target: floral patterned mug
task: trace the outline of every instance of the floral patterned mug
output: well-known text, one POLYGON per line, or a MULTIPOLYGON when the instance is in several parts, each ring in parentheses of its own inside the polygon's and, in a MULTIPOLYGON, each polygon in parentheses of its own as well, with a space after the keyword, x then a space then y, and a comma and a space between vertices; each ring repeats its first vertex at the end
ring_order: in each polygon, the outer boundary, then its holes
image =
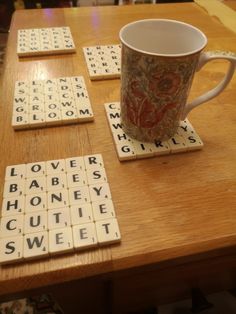
POLYGON ((181 120, 184 120, 189 112, 198 105, 211 99, 221 93, 231 79, 236 69, 236 54, 231 52, 218 51, 206 52, 202 51, 207 43, 207 39, 204 33, 195 27, 180 21, 163 19, 148 19, 138 21, 125 25, 120 31, 120 39, 122 43, 121 72, 121 119, 124 131, 129 135, 137 140, 144 141, 166 140, 174 135, 181 120), (198 97, 190 103, 186 103, 195 72, 201 69, 204 64, 213 59, 225 59, 229 61, 229 67, 222 81, 213 89, 198 97))

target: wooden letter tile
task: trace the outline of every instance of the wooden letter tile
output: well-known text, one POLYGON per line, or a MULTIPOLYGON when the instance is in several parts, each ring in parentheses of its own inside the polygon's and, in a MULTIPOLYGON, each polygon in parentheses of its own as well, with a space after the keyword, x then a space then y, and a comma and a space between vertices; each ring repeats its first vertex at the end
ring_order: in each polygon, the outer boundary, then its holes
POLYGON ((111 218, 115 218, 115 213, 114 206, 112 200, 103 200, 105 201, 95 202, 92 203, 93 213, 95 221, 107 219, 111 218))
POLYGON ((74 245, 75 249, 83 249, 91 247, 97 246, 97 238, 95 225, 93 222, 87 224, 77 225, 73 226, 72 231, 73 229, 73 237, 74 245))
POLYGON ((16 262, 21 261, 23 257, 23 236, 19 236, 19 235, 15 237, 9 237, 0 239, 0 263, 2 264, 16 262))
POLYGON ((24 221, 24 234, 32 233, 37 232, 46 231, 47 229, 47 212, 45 211, 38 211, 40 212, 27 213, 25 214, 24 221))
POLYGON ((43 232, 34 233, 30 234, 26 234, 24 237, 24 244, 23 257, 26 259, 31 259, 40 257, 44 257, 48 255, 48 232, 45 231, 43 232))
POLYGON ((48 229, 52 229, 69 227, 71 224, 71 219, 70 214, 69 207, 64 207, 62 208, 49 210, 48 213, 48 229))
POLYGON ((0 238, 3 237, 12 237, 23 234, 23 230, 24 216, 23 214, 19 215, 2 217, 0 220, 0 229, 1 233, 0 234, 0 238))
POLYGON ((111 199, 111 194, 109 186, 107 183, 101 183, 103 184, 90 185, 89 188, 91 200, 92 202, 101 201, 107 199, 111 199))
POLYGON ((49 253, 51 254, 55 254, 69 252, 74 250, 72 233, 72 229, 70 228, 60 228, 62 229, 57 229, 49 230, 49 253))
POLYGON ((91 203, 85 203, 77 206, 75 205, 70 207, 71 221, 72 226, 80 224, 88 223, 93 221, 93 213, 91 203))
POLYGON ((47 198, 46 193, 38 193, 36 194, 30 194, 26 195, 25 200, 25 212, 33 212, 37 211, 46 210, 47 206, 47 198))
POLYGON ((102 245, 104 244, 108 244, 118 242, 120 242, 121 237, 119 227, 116 218, 111 218, 113 219, 110 219, 98 221, 95 223, 97 232, 98 243, 102 245))
POLYGON ((17 196, 19 197, 8 198, 4 198, 2 204, 2 210, 1 212, 2 216, 9 216, 23 213, 24 212, 25 204, 25 196, 17 196))

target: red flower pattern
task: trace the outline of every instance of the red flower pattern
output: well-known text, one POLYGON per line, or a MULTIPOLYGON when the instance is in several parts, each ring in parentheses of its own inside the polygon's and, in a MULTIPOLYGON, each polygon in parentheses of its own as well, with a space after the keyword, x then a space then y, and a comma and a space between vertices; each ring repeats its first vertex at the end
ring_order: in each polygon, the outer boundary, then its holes
POLYGON ((177 73, 171 72, 165 72, 161 74, 158 73, 152 76, 152 78, 149 85, 150 90, 158 97, 172 96, 176 94, 176 93, 179 89, 181 82, 181 77, 177 73))

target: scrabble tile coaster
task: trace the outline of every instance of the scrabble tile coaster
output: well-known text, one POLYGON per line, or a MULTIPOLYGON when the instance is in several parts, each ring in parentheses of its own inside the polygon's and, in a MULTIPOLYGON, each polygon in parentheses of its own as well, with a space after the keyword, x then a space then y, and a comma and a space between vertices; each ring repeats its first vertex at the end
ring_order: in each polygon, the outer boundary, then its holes
POLYGON ((191 124, 187 119, 181 122, 177 131, 176 135, 167 141, 162 141, 164 142, 157 141, 154 143, 141 142, 133 139, 124 133, 122 129, 122 125, 120 121, 120 102, 116 102, 112 103, 105 103, 105 110, 113 138, 119 160, 121 161, 133 159, 137 159, 177 153, 191 151, 200 149, 203 147, 203 143, 191 124))
POLYGON ((84 80, 82 76, 75 77, 67 77, 54 79, 27 81, 17 81, 15 85, 12 121, 12 125, 14 129, 24 129, 40 127, 47 127, 53 125, 59 125, 92 121, 94 118, 93 113, 88 94, 84 80))
POLYGON ((120 78, 120 65, 121 45, 103 45, 101 46, 84 47, 83 50, 88 70, 89 74, 91 80, 100 80, 105 79, 120 78))
POLYGON ((45 28, 23 29, 19 29, 17 36, 17 53, 19 57, 35 56, 48 55, 60 54, 69 53, 75 53, 75 47, 71 33, 70 28, 68 27, 54 27, 52 28, 45 28))
POLYGON ((36 258, 40 258, 62 253, 73 252, 90 248, 95 248, 100 245, 106 245, 119 242, 121 238, 113 202, 103 160, 102 155, 96 154, 71 158, 8 166, 6 170, 0 224, 0 264, 6 264, 36 258))

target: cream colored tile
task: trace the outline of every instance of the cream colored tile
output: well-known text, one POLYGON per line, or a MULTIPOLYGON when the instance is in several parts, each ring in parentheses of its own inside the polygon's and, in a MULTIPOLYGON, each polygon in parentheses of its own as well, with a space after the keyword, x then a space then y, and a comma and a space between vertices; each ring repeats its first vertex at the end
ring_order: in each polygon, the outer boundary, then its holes
POLYGON ((25 196, 17 196, 19 197, 8 198, 4 198, 2 204, 2 208, 1 215, 4 216, 9 216, 21 214, 24 212, 25 204, 25 196))
POLYGON ((23 257, 23 236, 19 236, 19 235, 15 237, 13 237, 0 239, 0 264, 7 264, 21 261, 23 257))
POLYGON ((35 93, 37 92, 32 92, 32 90, 30 90, 29 101, 30 104, 42 104, 44 101, 43 91, 41 87, 41 86, 39 87, 34 87, 34 90, 39 92, 35 93))
POLYGON ((171 154, 180 152, 184 152, 187 151, 187 146, 183 137, 178 135, 177 133, 176 135, 167 141, 170 147, 171 153, 171 154))
POLYGON ((52 254, 64 253, 69 252, 74 250, 72 233, 72 229, 70 227, 68 228, 57 229, 51 230, 49 232, 49 253, 52 254))
POLYGON ((89 121, 93 121, 94 117, 94 116, 91 104, 89 100, 90 99, 83 99, 81 102, 81 100, 76 102, 76 106, 77 114, 79 121, 84 122, 89 121))
POLYGON ((133 146, 132 143, 127 143, 129 144, 122 144, 116 145, 115 143, 115 146, 119 160, 122 161, 134 159, 138 158, 136 154, 133 146))
POLYGON ((73 157, 65 159, 66 167, 66 169, 67 173, 72 172, 76 172, 82 170, 82 171, 85 170, 84 158, 82 156, 80 157, 73 157))
POLYGON ((49 232, 45 231, 44 232, 40 232, 36 233, 28 234, 24 236, 24 242, 23 257, 26 259, 31 259, 44 257, 48 256, 49 252, 48 243, 48 233, 49 232))
POLYGON ((30 194, 25 196, 25 211, 26 213, 39 211, 46 210, 47 208, 47 194, 45 193, 38 193, 34 194, 30 194))
POLYGON ((91 203, 83 203, 85 204, 71 206, 70 208, 71 222, 72 226, 80 224, 89 223, 93 221, 93 214, 92 207, 91 203))
MULTIPOLYGON (((44 102, 41 103, 33 104, 30 103, 28 106, 28 110, 27 110, 29 114, 34 115, 32 114, 37 114, 44 113, 45 109, 44 104, 44 102)), ((33 119, 35 120, 37 119, 34 119, 34 116, 33 119)))
POLYGON ((42 192, 46 192, 46 178, 45 176, 41 176, 41 177, 30 178, 26 179, 25 186, 25 194, 37 194, 42 192))
POLYGON ((197 134, 198 133, 195 133, 191 135, 186 137, 184 136, 183 136, 187 145, 187 150, 190 151, 201 149, 202 149, 204 145, 201 139, 197 134))
POLYGON ((91 200, 92 202, 101 201, 105 199, 111 199, 111 194, 109 186, 109 184, 105 183, 101 184, 91 185, 90 184, 89 189, 91 200))
POLYGON ((105 169, 101 167, 96 168, 98 169, 94 168, 88 168, 86 172, 87 174, 88 184, 90 185, 100 183, 104 183, 108 181, 107 178, 105 169))
POLYGON ((62 123, 61 113, 60 110, 50 110, 45 112, 46 120, 46 124, 51 125, 57 125, 62 123))
POLYGON ((2 217, 0 220, 0 238, 3 237, 12 237, 23 234, 23 231, 24 215, 22 214, 19 215, 2 217))
POLYGON ((47 211, 38 211, 40 212, 27 213, 25 214, 24 221, 24 234, 34 233, 36 232, 47 231, 47 211))
POLYGON ((66 174, 62 172, 57 174, 56 173, 53 175, 48 175, 47 178, 47 191, 53 191, 65 189, 67 188, 67 178, 66 174))
POLYGON ((67 173, 67 180, 68 188, 76 187, 81 186, 83 186, 87 184, 88 180, 87 181, 87 176, 85 171, 79 171, 77 172, 73 172, 67 173))
POLYGON ((33 163, 30 163, 26 164, 26 177, 29 178, 36 177, 40 177, 46 174, 46 171, 45 162, 37 162, 33 163))
POLYGON ((115 218, 116 214, 115 213, 114 206, 112 200, 103 200, 105 201, 96 202, 92 202, 92 206, 94 219, 95 221, 107 219, 111 218, 115 218))
POLYGON ((103 220, 95 222, 97 233, 98 243, 101 245, 105 244, 109 244, 113 243, 120 242, 121 238, 119 227, 117 221, 117 219, 113 218, 111 219, 103 220))
POLYGON ((77 249, 84 249, 94 247, 98 246, 97 245, 97 238, 95 224, 93 223, 89 223, 87 224, 77 225, 72 227, 73 232, 73 236, 74 248, 77 249))
POLYGON ((62 207, 64 208, 54 209, 48 210, 48 228, 49 230, 53 229, 69 227, 71 224, 71 220, 69 207, 62 207))
POLYGON ((77 205, 85 203, 90 201, 90 195, 89 191, 88 186, 82 186, 80 187, 73 187, 69 189, 69 195, 70 205, 77 205))
POLYGON ((12 117, 12 127, 15 129, 24 129, 29 127, 29 117, 28 113, 16 114, 14 113, 12 117))
POLYGON ((65 207, 69 205, 69 200, 68 193, 67 189, 63 189, 59 190, 53 191, 48 191, 47 196, 47 200, 48 209, 60 208, 65 207))
POLYGON ((104 164, 103 159, 101 154, 96 154, 92 155, 85 155, 84 158, 85 167, 86 169, 93 168, 104 167, 104 164))
POLYGON ((154 150, 154 155, 156 156, 161 155, 165 155, 170 154, 171 151, 170 146, 168 143, 168 141, 162 141, 164 142, 158 141, 156 141, 154 145, 153 152, 154 150))
POLYGON ((178 129, 178 134, 183 137, 185 141, 187 146, 187 150, 189 151, 193 150, 202 149, 203 147, 204 146, 202 141, 198 135, 195 131, 193 127, 190 122, 187 119, 183 121, 182 120, 178 129))
POLYGON ((146 158, 153 157, 154 155, 154 148, 155 148, 153 143, 140 142, 132 139, 132 145, 136 154, 137 158, 146 158))
POLYGON ((133 147, 132 140, 132 138, 125 133, 121 130, 122 131, 118 130, 116 131, 118 132, 113 132, 112 135, 113 133, 113 138, 117 146, 118 145, 130 145, 130 143, 133 147))
POLYGON ((62 110, 61 113, 62 123, 68 124, 71 123, 75 123, 79 121, 79 119, 76 108, 72 108, 70 109, 62 110))
POLYGON ((28 119, 29 124, 29 127, 32 128, 41 127, 46 125, 46 119, 45 114, 44 112, 40 112, 36 113, 37 112, 32 113, 32 112, 28 114, 29 120, 28 119))
POLYGON ((7 198, 8 197, 15 197, 23 195, 25 191, 25 179, 20 179, 16 180, 11 180, 5 181, 4 186, 4 188, 3 197, 7 198))

